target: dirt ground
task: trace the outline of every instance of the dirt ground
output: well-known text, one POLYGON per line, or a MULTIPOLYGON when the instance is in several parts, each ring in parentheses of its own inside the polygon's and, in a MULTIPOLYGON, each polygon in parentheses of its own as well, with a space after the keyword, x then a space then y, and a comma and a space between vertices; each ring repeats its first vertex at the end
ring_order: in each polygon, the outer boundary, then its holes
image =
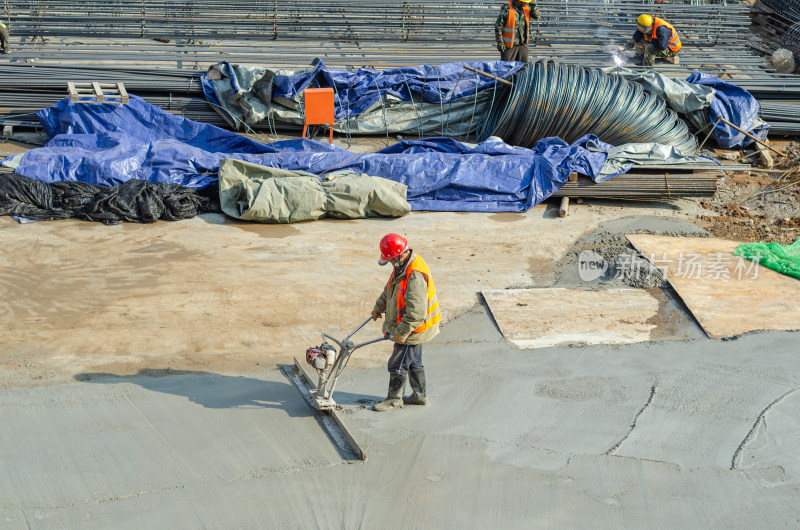
MULTIPOLYGON (((8 217, 0 218, 0 316, 0 389, 49 385, 71 380, 74 374, 91 372, 130 375, 145 369, 161 371, 200 370, 226 374, 244 374, 259 370, 267 364, 286 363, 320 342, 321 330, 341 337, 366 318, 389 273, 377 264, 377 243, 386 232, 405 234, 434 269, 445 323, 477 304, 480 290, 532 286, 534 278, 547 276, 576 240, 608 220, 632 215, 630 208, 592 205, 573 209, 567 218, 559 218, 557 207, 543 203, 523 214, 413 213, 399 219, 334 220, 290 225, 271 225, 239 222, 218 214, 206 214, 184 221, 110 226, 75 220, 18 224, 8 217)), ((352 367, 385 365, 387 346, 373 345, 361 350, 352 367)), ((647 208, 652 216, 683 219, 689 214, 678 209, 647 208)), ((369 324, 357 337, 367 339, 381 332, 378 324, 369 324)))
POLYGON ((717 193, 713 199, 700 203, 703 207, 711 211, 714 215, 703 215, 698 218, 697 224, 716 237, 745 242, 776 242, 787 244, 794 242, 800 235, 800 178, 796 177, 792 180, 780 180, 781 175, 771 175, 752 173, 739 173, 722 180, 717 193))

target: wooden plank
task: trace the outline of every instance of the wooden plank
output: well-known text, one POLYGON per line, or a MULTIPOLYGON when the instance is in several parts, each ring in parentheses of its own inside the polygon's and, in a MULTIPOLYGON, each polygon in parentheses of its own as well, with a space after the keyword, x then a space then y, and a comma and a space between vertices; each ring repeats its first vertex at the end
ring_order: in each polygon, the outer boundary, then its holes
POLYGON ((103 96, 103 92, 98 83, 94 82, 93 81, 92 86, 95 96, 97 99, 97 103, 103 103, 104 101, 103 96))
POLYGON ((76 86, 74 82, 69 82, 67 83, 68 87, 68 91, 70 98, 71 102, 76 103, 78 100, 78 94, 76 86))
POLYGON ((117 83, 117 88, 121 97, 121 103, 126 105, 129 101, 129 97, 127 92, 123 83, 117 83))
POLYGON ((730 337, 757 330, 800 330, 800 281, 732 255, 739 242, 714 238, 685 238, 639 234, 626 236, 632 245, 662 271, 709 337, 714 338, 730 337))
POLYGON ((522 348, 541 348, 567 343, 605 344, 618 343, 634 343, 650 340, 651 332, 658 326, 654 321, 659 309, 659 300, 647 290, 631 289, 585 290, 557 288, 488 290, 482 292, 494 318, 505 338, 522 348))
POLYGON ((559 215, 560 217, 564 217, 568 215, 569 211, 569 197, 563 197, 561 201, 559 211, 559 215))

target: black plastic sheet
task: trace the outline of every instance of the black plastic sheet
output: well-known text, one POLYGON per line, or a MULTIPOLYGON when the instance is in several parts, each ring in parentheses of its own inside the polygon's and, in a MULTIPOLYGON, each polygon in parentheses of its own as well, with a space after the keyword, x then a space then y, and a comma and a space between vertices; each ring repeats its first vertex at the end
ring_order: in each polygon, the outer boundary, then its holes
POLYGON ((150 223, 160 220, 175 221, 194 217, 200 213, 215 211, 220 211, 218 204, 194 190, 177 184, 131 180, 115 186, 107 187, 76 181, 42 182, 14 174, 0 176, 0 215, 9 215, 35 221, 53 220, 73 218, 99 222, 109 225, 125 222, 150 223))

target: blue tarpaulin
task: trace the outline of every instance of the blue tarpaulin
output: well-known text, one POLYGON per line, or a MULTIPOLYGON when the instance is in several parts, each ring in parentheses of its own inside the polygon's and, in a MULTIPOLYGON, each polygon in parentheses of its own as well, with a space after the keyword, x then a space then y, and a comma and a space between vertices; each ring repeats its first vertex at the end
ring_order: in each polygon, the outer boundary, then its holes
MULTIPOLYGON (((499 61, 465 62, 400 67, 378 70, 360 68, 353 72, 329 69, 317 59, 312 70, 294 75, 275 75, 272 79, 271 97, 295 98, 307 87, 315 88, 328 87, 334 88, 335 117, 337 121, 357 116, 368 109, 386 95, 394 96, 400 99, 445 104, 457 99, 469 96, 482 89, 497 84, 495 80, 464 69, 467 65, 503 79, 507 78, 521 69, 525 63, 499 61)), ((213 83, 203 76, 202 81, 205 94, 212 103, 219 104, 222 95, 217 93, 213 83)), ((223 61, 232 84, 233 94, 242 90, 234 73, 235 66, 223 61)))
POLYGON ((286 149, 292 149, 295 141, 275 142, 278 154, 259 155, 260 161, 250 160, 265 166, 323 174, 334 171, 349 170, 401 182, 408 187, 408 200, 414 210, 445 211, 524 211, 537 204, 559 189, 573 170, 596 178, 607 158, 607 153, 591 152, 583 147, 589 140, 608 147, 591 134, 570 145, 557 138, 543 139, 532 149, 511 146, 496 138, 491 138, 474 146, 461 143, 449 138, 430 138, 422 140, 401 142, 376 153, 356 154, 334 147, 328 153, 296 151, 289 157, 286 149))
MULTIPOLYGON (((757 100, 746 90, 738 86, 726 82, 715 76, 699 71, 695 71, 685 80, 690 83, 713 87, 717 91, 709 109, 709 122, 713 123, 720 117, 736 125, 761 140, 766 139, 770 126, 758 118, 759 105, 757 100)), ((739 147, 744 147, 751 144, 753 140, 719 120, 714 129, 714 135, 719 146, 724 148, 739 147)))
POLYGON ((31 150, 14 160, 16 173, 44 182, 79 181, 108 186, 118 184, 134 178, 154 182, 176 183, 197 189, 216 184, 220 160, 234 158, 267 166, 306 171, 320 175, 340 170, 350 170, 401 182, 408 186, 408 199, 415 210, 464 211, 523 211, 540 202, 561 187, 573 170, 596 179, 608 155, 584 148, 588 141, 603 148, 611 148, 590 134, 570 146, 556 137, 542 140, 532 149, 513 147, 493 137, 473 147, 445 137, 401 142, 376 153, 354 153, 330 144, 311 140, 290 140, 263 144, 211 125, 198 123, 168 113, 132 95, 127 105, 106 104, 92 105, 71 103, 68 98, 38 113, 41 122, 52 139, 45 147, 31 150))

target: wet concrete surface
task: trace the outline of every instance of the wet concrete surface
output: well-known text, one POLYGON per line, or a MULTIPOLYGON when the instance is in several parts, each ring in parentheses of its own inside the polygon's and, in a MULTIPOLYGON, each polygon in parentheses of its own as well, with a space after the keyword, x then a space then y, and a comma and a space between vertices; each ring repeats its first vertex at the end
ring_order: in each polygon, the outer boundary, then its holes
POLYGON ((780 528, 800 525, 800 466, 796 457, 800 452, 800 358, 796 357, 797 333, 760 333, 725 341, 702 339, 617 346, 595 346, 518 350, 503 342, 486 309, 478 305, 448 324, 424 352, 431 405, 378 414, 365 408, 386 393, 386 369, 347 369, 335 397, 343 407, 342 418, 370 457, 366 463, 344 464, 290 383, 272 368, 245 378, 208 373, 147 372, 132 378, 99 373, 80 373, 72 385, 3 391, 0 406, 5 427, 0 433, 0 528, 479 528, 533 528, 780 528))

